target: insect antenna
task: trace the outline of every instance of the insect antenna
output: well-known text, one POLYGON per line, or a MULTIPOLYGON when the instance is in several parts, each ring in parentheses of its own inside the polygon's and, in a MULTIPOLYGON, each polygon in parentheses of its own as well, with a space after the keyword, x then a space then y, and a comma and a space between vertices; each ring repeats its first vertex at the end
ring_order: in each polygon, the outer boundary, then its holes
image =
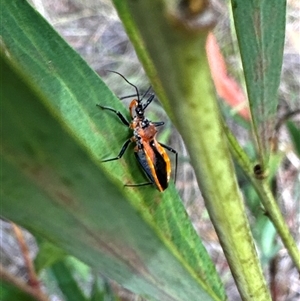
POLYGON ((136 94, 132 94, 130 95, 119 97, 120 101, 121 100, 134 97, 138 97, 137 96, 136 94))
MULTIPOLYGON (((132 95, 128 95, 120 97, 118 98, 121 100, 134 97, 138 97, 137 96, 136 94, 130 94, 132 95)), ((149 96, 153 95, 153 93, 148 93, 149 96)))
MULTIPOLYGON (((135 94, 130 94, 132 95, 128 95, 120 97, 118 98, 121 100, 134 97, 135 97, 139 96, 135 94)), ((153 94, 154 93, 149 93, 149 92, 151 88, 150 86, 147 91, 144 93, 143 94, 143 95, 140 101, 142 101, 146 95, 149 95, 150 98, 153 94)))
POLYGON ((137 97, 138 99, 138 103, 140 103, 141 99, 140 101, 140 97, 139 92, 137 87, 126 79, 125 76, 124 77, 121 73, 114 71, 110 70, 106 70, 106 71, 111 72, 117 74, 123 78, 127 83, 135 88, 137 97))

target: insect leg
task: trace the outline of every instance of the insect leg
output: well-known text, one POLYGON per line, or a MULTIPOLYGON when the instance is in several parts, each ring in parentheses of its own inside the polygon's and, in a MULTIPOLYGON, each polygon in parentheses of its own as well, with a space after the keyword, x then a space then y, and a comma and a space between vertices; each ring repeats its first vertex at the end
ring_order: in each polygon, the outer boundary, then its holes
POLYGON ((122 113, 112 108, 104 106, 97 104, 97 106, 104 110, 109 110, 113 112, 117 115, 124 125, 128 126, 128 128, 130 124, 123 115, 122 113))
POLYGON ((174 182, 176 183, 177 172, 178 156, 178 152, 169 146, 166 145, 162 143, 158 142, 160 145, 169 151, 175 154, 175 173, 174 182))
POLYGON ((155 127, 161 126, 165 124, 163 121, 159 121, 161 122, 152 122, 155 127))
POLYGON ((127 140, 123 145, 120 152, 119 152, 118 156, 117 156, 113 158, 103 160, 100 162, 106 162, 120 159, 123 155, 131 142, 132 142, 132 138, 131 138, 127 140))

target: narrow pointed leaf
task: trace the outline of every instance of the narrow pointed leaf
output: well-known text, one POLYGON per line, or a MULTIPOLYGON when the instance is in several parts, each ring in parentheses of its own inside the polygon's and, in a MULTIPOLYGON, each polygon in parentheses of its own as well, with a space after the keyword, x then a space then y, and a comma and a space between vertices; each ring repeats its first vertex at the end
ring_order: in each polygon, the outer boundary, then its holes
POLYGON ((93 281, 91 294, 90 301, 119 301, 121 300, 117 297, 115 295, 110 285, 107 280, 103 279, 99 279, 99 277, 95 275, 94 277, 94 281, 93 281))
POLYGON ((292 121, 287 121, 286 125, 289 132, 292 143, 295 151, 298 157, 300 158, 300 138, 299 140, 300 134, 300 128, 296 126, 296 124, 292 121))
POLYGON ((34 260, 35 271, 38 273, 42 270, 49 267, 55 263, 56 262, 63 260, 66 256, 67 255, 65 251, 58 247, 48 241, 43 240, 39 238, 37 238, 39 250, 34 260))
POLYGON ((278 98, 277 94, 280 80, 282 62, 283 58, 283 50, 285 34, 285 24, 286 0, 276 0, 272 1, 264 0, 232 0, 232 7, 234 19, 240 50, 244 71, 251 112, 254 126, 254 132, 258 148, 258 155, 260 163, 266 168, 269 159, 270 147, 269 142, 273 134, 278 102, 278 98))
POLYGON ((7 283, 1 279, 0 286, 0 293, 1 301, 13 301, 17 300, 28 301, 37 301, 37 299, 31 295, 27 294, 10 283, 7 283))
POLYGON ((88 299, 84 295, 73 276, 70 270, 64 261, 59 261, 52 266, 51 269, 56 279, 57 283, 65 298, 65 301, 87 301, 88 299))

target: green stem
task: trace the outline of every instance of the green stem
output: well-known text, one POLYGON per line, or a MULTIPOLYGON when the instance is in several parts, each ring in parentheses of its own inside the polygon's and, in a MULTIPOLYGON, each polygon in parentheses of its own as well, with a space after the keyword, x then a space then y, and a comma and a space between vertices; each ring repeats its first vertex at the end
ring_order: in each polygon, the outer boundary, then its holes
POLYGON ((274 225, 278 233, 281 238, 284 245, 287 249, 294 263, 300 272, 300 253, 298 249, 295 241, 292 236, 276 202, 272 193, 267 179, 258 179, 254 174, 253 169, 253 165, 229 129, 225 125, 225 129, 229 143, 231 152, 256 190, 266 211, 267 215, 270 219, 274 225))

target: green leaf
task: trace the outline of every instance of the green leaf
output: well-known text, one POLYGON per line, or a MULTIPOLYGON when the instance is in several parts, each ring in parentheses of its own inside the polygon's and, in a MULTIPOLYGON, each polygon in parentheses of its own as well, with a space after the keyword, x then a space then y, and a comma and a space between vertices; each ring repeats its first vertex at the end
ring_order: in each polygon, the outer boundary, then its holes
POLYGON ((36 301, 38 300, 31 295, 30 295, 22 291, 11 284, 6 282, 1 279, 0 284, 0 297, 1 301, 14 301, 18 300, 27 301, 36 301))
POLYGON ((87 299, 84 295, 82 291, 75 280, 70 270, 63 260, 52 265, 51 269, 56 279, 58 285, 64 296, 66 301, 86 301, 87 299))
POLYGON ((300 134, 300 128, 296 126, 296 124, 295 123, 291 121, 287 121, 286 123, 287 127, 288 130, 293 144, 294 149, 298 157, 300 158, 300 138, 299 140, 300 134))
POLYGON ((90 296, 90 301, 117 301, 120 299, 116 297, 115 297, 110 285, 109 284, 107 281, 100 279, 98 278, 100 277, 95 276, 94 279, 92 287, 91 298, 90 296))
POLYGON ((3 112, 1 154, 2 167, 1 214, 49 241, 135 292, 156 300, 191 300, 201 298, 207 300, 225 300, 221 282, 209 257, 191 224, 173 184, 163 194, 151 187, 124 188, 124 183, 140 183, 143 178, 130 148, 122 160, 103 164, 99 160, 118 153, 122 144, 131 134, 114 115, 96 108, 96 103, 112 106, 126 115, 126 111, 118 99, 86 64, 25 1, 13 0, 1 4, 2 17, 1 62, 3 97, 0 108, 3 112))
POLYGON ((272 1, 264 0, 232 0, 232 7, 234 19, 240 50, 250 105, 254 128, 255 138, 257 143, 259 160, 262 165, 264 170, 267 168, 270 152, 270 147, 269 142, 273 134, 278 102, 277 92, 279 86, 283 56, 283 52, 285 33, 285 24, 286 0, 276 0, 272 1))
POLYGON ((276 230, 273 224, 270 220, 266 219, 263 220, 265 221, 261 221, 260 229, 261 233, 261 241, 260 241, 262 256, 262 261, 269 262, 280 249, 280 246, 277 244, 276 239, 276 230))
POLYGON ((51 266, 53 264, 58 261, 61 261, 67 254, 65 251, 53 244, 45 240, 39 238, 37 239, 38 243, 39 250, 36 257, 34 261, 35 269, 36 272, 38 273, 42 270, 46 268, 51 266))

